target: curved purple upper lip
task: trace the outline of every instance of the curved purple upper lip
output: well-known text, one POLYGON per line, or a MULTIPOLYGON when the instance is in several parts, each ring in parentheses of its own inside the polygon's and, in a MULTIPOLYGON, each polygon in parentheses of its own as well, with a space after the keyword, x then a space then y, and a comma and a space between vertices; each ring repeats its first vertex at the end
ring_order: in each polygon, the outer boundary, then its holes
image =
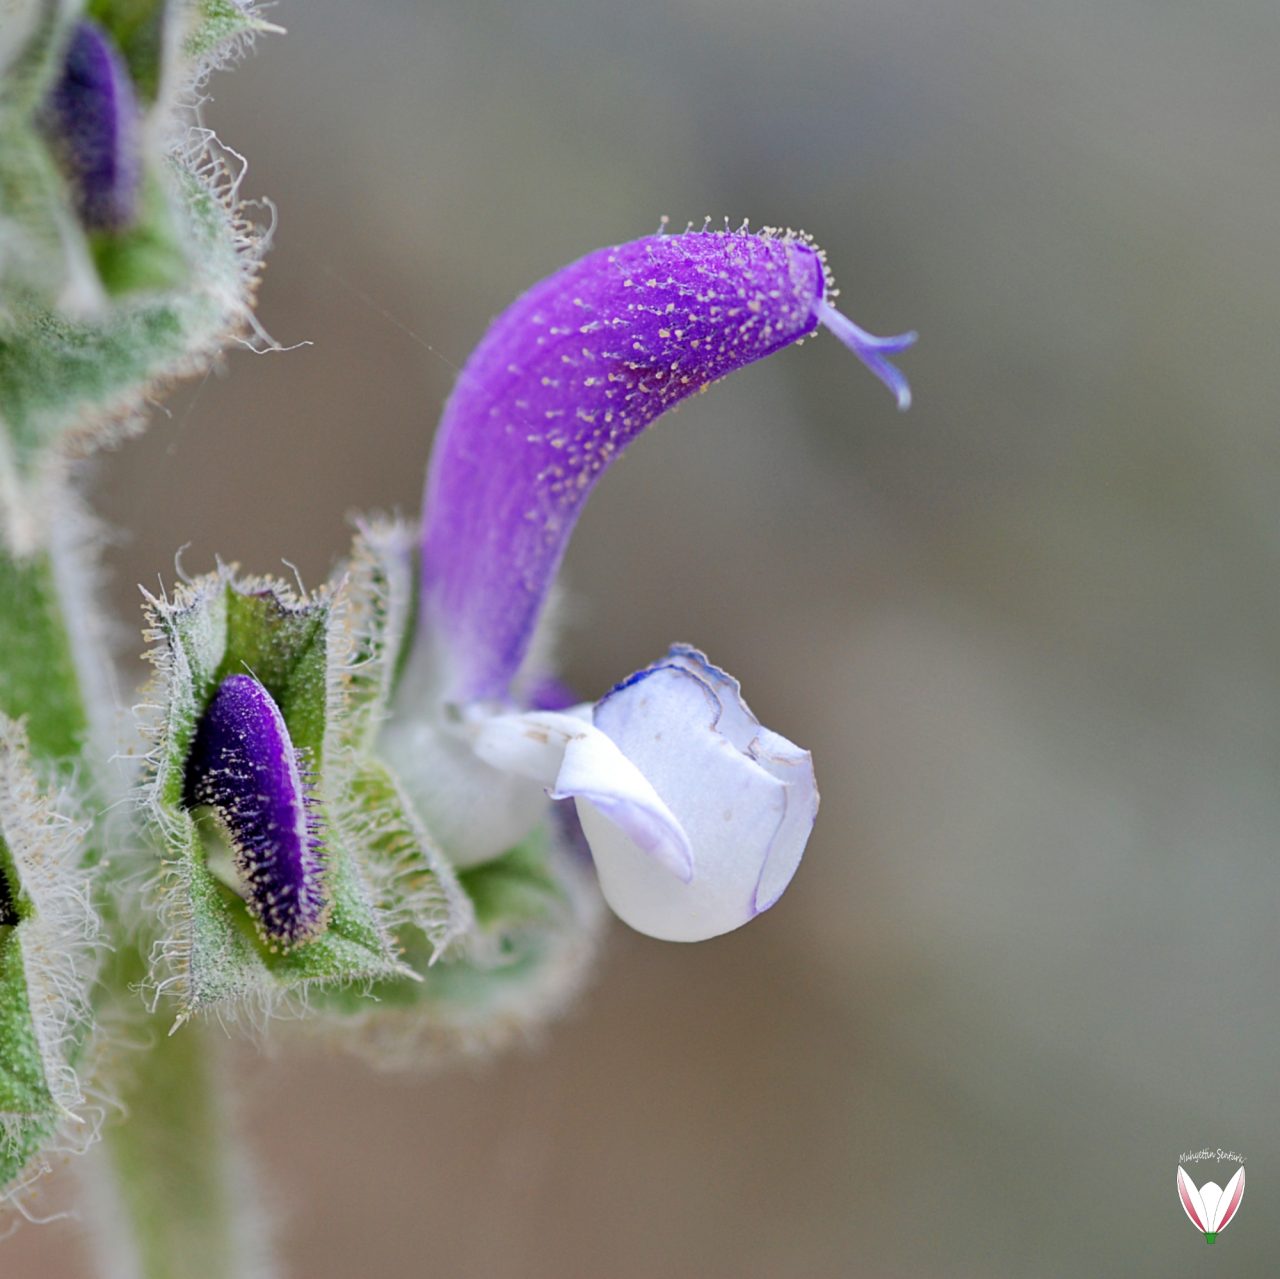
POLYGON ((422 630, 439 649, 446 701, 503 700, 527 652, 536 620, 578 517, 593 486, 612 462, 657 416, 726 374, 785 347, 826 323, 902 396, 905 382, 884 358, 914 338, 875 339, 825 304, 826 278, 820 253, 804 240, 731 232, 653 236, 591 253, 536 285, 497 318, 462 370, 440 423, 428 475, 422 533, 422 630))

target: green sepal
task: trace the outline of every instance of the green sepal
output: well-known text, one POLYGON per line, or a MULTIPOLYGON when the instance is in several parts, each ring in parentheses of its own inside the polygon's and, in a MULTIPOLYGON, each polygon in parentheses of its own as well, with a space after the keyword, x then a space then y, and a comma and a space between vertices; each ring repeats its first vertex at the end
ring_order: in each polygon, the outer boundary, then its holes
POLYGON ((371 750, 385 721, 394 689, 411 641, 416 608, 415 533, 406 524, 379 518, 359 521, 349 560, 338 576, 342 615, 349 634, 349 655, 345 694, 348 712, 342 745, 361 755, 371 750))
MULTIPOLYGON (((0 341, 20 327, 29 308, 91 307, 100 299, 101 289, 84 234, 68 202, 65 183, 43 137, 24 118, 0 107, 0 251, 0 341)), ((0 373, 6 360, 0 348, 0 373)))
POLYGON ((0 1200, 25 1171, 32 1171, 31 1166, 55 1138, 68 1113, 52 1095, 30 1005, 20 926, 0 928, 0 1200))
POLYGON ((498 859, 461 871, 459 878, 474 906, 478 925, 483 929, 496 930, 508 935, 515 929, 532 924, 546 923, 562 911, 566 898, 564 890, 551 873, 548 863, 546 836, 529 839, 498 859))
POLYGON ((238 3, 234 0, 87 0, 86 13, 109 31, 124 57, 141 102, 156 103, 175 71, 190 83, 199 83, 212 66, 220 65, 257 34, 282 33, 282 28, 259 17, 251 0, 238 3))
POLYGON ((99 956, 96 946, 98 921, 91 908, 83 845, 87 827, 65 815, 66 797, 44 791, 36 778, 21 725, 0 713, 0 891, 4 908, 0 931, 0 1196, 20 1188, 45 1168, 50 1144, 64 1148, 76 1144, 69 1134, 79 1127, 81 1144, 93 1131, 75 1112, 85 1100, 78 1071, 92 1026, 89 995, 99 956))
MULTIPOLYGON (((181 289, 155 293, 130 293, 110 305, 84 315, 71 315, 19 288, 8 292, 0 322, 0 422, 8 437, 8 466, 14 474, 3 479, 7 490, 31 474, 44 451, 60 445, 80 449, 110 439, 136 423, 146 397, 164 381, 196 371, 246 322, 257 264, 253 239, 226 206, 222 194, 174 160, 168 164, 191 270, 181 289)), ((120 283, 136 283, 167 255, 144 227, 136 232, 138 242, 122 241, 121 258, 110 268, 120 283)))
POLYGON ((602 920, 600 896, 588 860, 555 822, 501 857, 462 872, 454 872, 393 769, 378 755, 378 740, 410 648, 418 609, 414 532, 403 525, 375 520, 362 523, 334 599, 350 633, 345 746, 359 763, 351 776, 351 828, 402 952, 415 977, 375 982, 367 991, 325 990, 310 1001, 312 1010, 323 1015, 301 1026, 383 1066, 418 1068, 457 1055, 493 1050, 535 1029, 567 1007, 586 979, 602 920))
POLYGON ((450 952, 451 948, 470 933, 476 920, 471 900, 461 886, 458 876, 422 824, 392 772, 377 759, 363 758, 349 781, 349 800, 345 823, 379 905, 399 938, 414 934, 429 947, 432 960, 450 952))
POLYGON ((597 949, 603 914, 594 875, 580 851, 554 832, 542 828, 504 856, 460 874, 459 879, 471 897, 478 922, 463 944, 440 957, 420 929, 403 926, 398 933, 405 959, 422 979, 416 983, 402 980, 376 983, 370 990, 377 1003, 355 999, 349 991, 326 992, 312 1007, 330 1016, 308 1029, 379 1065, 404 1069, 429 1068, 453 1057, 485 1054, 534 1035, 544 1023, 565 1011, 585 983, 597 949))
POLYGON ((443 953, 471 930, 475 916, 454 870, 419 817, 392 770, 376 756, 377 735, 385 722, 416 606, 412 532, 403 524, 374 518, 359 524, 349 560, 336 576, 334 610, 347 650, 334 689, 341 699, 342 714, 335 717, 331 751, 349 766, 344 791, 347 801, 335 809, 374 888, 377 903, 395 927, 416 930, 425 938, 435 956, 443 953))
POLYGON ((43 99, 46 89, 56 73, 58 55, 62 50, 63 31, 69 17, 61 0, 28 0, 29 21, 25 27, 21 15, 6 11, 4 23, 0 25, 0 116, 14 117, 29 115, 43 99))
MULTIPOLYGON (((378 1011, 400 1008, 439 1012, 443 1021, 449 1018, 448 1005, 460 1004, 479 1019, 489 998, 536 969, 564 928, 574 925, 574 895, 563 853, 553 847, 546 831, 539 830, 517 848, 483 866, 459 873, 458 877, 474 906, 476 925, 465 947, 442 959, 423 931, 410 925, 400 929, 405 959, 420 980, 396 980, 377 984, 370 991, 378 1000, 378 1011)), ((315 1006, 347 1014, 369 1013, 370 1005, 347 990, 328 993, 315 1006)))
POLYGON ((157 950, 152 986, 177 995, 180 1019, 213 1006, 247 1005, 270 1010, 278 1001, 334 983, 362 988, 373 981, 413 975, 399 959, 388 916, 378 901, 379 872, 363 866, 362 826, 352 820, 355 766, 349 751, 345 685, 350 649, 350 631, 331 591, 300 598, 282 583, 259 579, 239 580, 228 569, 181 587, 173 601, 149 599, 160 714, 146 801, 164 844, 165 866, 158 883, 158 911, 168 931, 157 950), (314 781, 326 848, 325 888, 332 910, 320 936, 285 952, 260 933, 243 899, 218 871, 218 834, 213 821, 198 821, 183 805, 185 765, 201 714, 226 676, 250 671, 273 697, 314 781))
MULTIPOLYGON (((39 0, 39 12, 23 44, 0 74, 0 338, 20 320, 21 313, 31 305, 76 313, 98 306, 102 299, 101 286, 92 263, 88 242, 75 213, 57 161, 56 149, 42 129, 38 113, 55 78, 74 13, 56 0, 39 0)), ((20 26, 20 20, 6 19, 0 27, 20 26)), ((6 360, 0 353, 0 370, 6 360)))
MULTIPOLYGON (((67 454, 84 453, 141 427, 149 404, 173 380, 200 372, 231 341, 252 331, 252 307, 267 231, 246 219, 239 193, 240 161, 197 123, 182 95, 218 61, 184 56, 162 0, 94 0, 93 11, 118 38, 147 100, 153 81, 156 94, 144 132, 153 149, 143 156, 137 218, 122 231, 87 233, 80 225, 51 140, 41 130, 38 110, 75 10, 51 3, 0 81, 0 516, 11 526, 39 515, 39 499, 32 491, 43 470, 67 454)), ((195 6, 180 23, 188 35, 206 20, 195 6)), ((269 26, 231 5, 253 31, 269 26)))
POLYGON ((223 57, 237 50, 244 41, 262 33, 281 33, 284 29, 259 17, 251 3, 239 3, 235 0, 197 0, 193 6, 188 30, 183 41, 183 52, 189 59, 218 61, 223 57))
POLYGON ((352 985, 361 990, 371 981, 412 974, 403 963, 348 853, 331 835, 327 842, 326 886, 332 905, 325 931, 313 940, 282 953, 261 936, 241 896, 208 869, 208 847, 192 817, 184 812, 176 820, 178 829, 168 831, 164 901, 160 909, 174 930, 154 956, 161 969, 152 971, 151 985, 177 996, 179 1021, 212 1007, 241 1005, 271 1013, 279 1003, 327 984, 352 985))
POLYGON ((90 252, 101 283, 109 296, 118 298, 131 293, 153 293, 181 288, 188 278, 188 263, 177 232, 170 204, 161 182, 154 172, 148 170, 143 176, 139 200, 139 217, 133 225, 119 232, 95 232, 89 239, 90 252))
MULTIPOLYGON (((0 1077, 0 1114, 5 1120, 41 1118, 56 1113, 56 1106, 48 1087, 30 1007, 22 949, 21 926, 0 926, 0 1077)), ((0 849, 0 861, 5 853, 0 849)))
POLYGON ((0 1203, 19 1193, 48 1168, 43 1153, 57 1143, 62 1118, 52 1111, 40 1116, 22 1120, 9 1129, 0 1128, 0 1203))

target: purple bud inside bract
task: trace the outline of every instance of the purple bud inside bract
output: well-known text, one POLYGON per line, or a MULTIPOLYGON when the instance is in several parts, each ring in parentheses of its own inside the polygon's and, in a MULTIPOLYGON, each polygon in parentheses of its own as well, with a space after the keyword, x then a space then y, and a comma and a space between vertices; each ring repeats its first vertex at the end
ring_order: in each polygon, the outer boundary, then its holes
MULTIPOLYGON (((527 652, 535 623, 581 509, 597 479, 639 433, 665 411, 718 379, 841 319, 826 300, 827 280, 822 254, 806 240, 739 231, 658 235, 591 253, 533 287, 497 318, 460 373, 435 439, 426 492, 422 535, 423 631, 437 647, 445 700, 503 699, 527 652)), ((876 339, 851 325, 838 335, 881 377, 898 376, 885 359, 914 338, 876 339)), ((906 382, 893 386, 901 404, 906 382)))
POLYGON ((72 191, 78 216, 87 230, 120 231, 136 217, 141 173, 141 119, 134 89, 125 63, 108 34, 90 20, 75 22, 60 72, 45 103, 44 123, 72 191))
POLYGON ((278 706, 265 688, 250 675, 231 675, 223 681, 201 719, 186 766, 184 799, 187 806, 208 805, 214 810, 232 846, 250 909, 268 942, 287 948, 308 940, 324 926, 328 908, 324 888, 324 852, 307 777, 278 706))

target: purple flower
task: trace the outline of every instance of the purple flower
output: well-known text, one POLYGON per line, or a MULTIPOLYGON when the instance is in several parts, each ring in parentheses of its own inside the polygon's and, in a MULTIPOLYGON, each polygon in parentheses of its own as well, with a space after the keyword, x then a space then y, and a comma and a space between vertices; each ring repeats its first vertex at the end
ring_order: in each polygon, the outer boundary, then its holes
POLYGON ((823 255, 806 240, 735 232, 654 236, 591 254, 535 286, 496 320, 460 374, 436 437, 427 484, 421 547, 421 615, 405 714, 391 724, 383 741, 456 863, 469 864, 495 856, 518 841, 538 819, 544 794, 575 799, 608 902, 625 921, 654 936, 691 941, 735 928, 776 902, 798 865, 816 811, 817 795, 809 754, 760 726, 741 699, 737 684, 694 649, 677 646, 664 660, 624 681, 594 707, 528 711, 549 675, 531 649, 535 628, 576 520, 595 482, 633 439, 663 412, 727 374, 826 326, 895 392, 900 408, 910 404, 907 383, 886 358, 909 347, 916 335, 876 339, 833 310, 823 255))
POLYGON ((184 800, 188 806, 210 805, 234 850, 236 867, 247 891, 247 903, 267 942, 288 949, 315 936, 324 926, 328 908, 323 882, 324 853, 308 790, 308 776, 292 744, 283 716, 269 693, 253 676, 236 674, 225 678, 200 720, 186 767, 184 800))
POLYGON ((141 119, 134 89, 124 62, 109 35, 95 23, 84 18, 74 24, 59 75, 44 105, 44 121, 68 182, 80 221, 87 230, 118 231, 128 226, 136 215, 141 174, 141 119))
POLYGON ((793 343, 825 324, 895 391, 901 408, 910 403, 907 383, 884 357, 909 347, 915 335, 876 339, 834 311, 825 298, 830 289, 822 254, 805 240, 736 233, 703 233, 654 236, 591 254, 531 288, 494 322, 460 374, 436 435, 425 498, 422 549, 423 614, 442 645, 446 700, 503 699, 527 652, 533 628, 578 516, 595 482, 631 441, 663 412, 727 374, 793 343))

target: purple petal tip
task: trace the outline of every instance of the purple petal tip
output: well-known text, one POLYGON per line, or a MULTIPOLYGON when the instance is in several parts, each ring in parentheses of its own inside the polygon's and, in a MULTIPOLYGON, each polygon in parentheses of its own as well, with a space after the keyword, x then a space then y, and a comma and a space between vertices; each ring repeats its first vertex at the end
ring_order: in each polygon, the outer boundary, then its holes
POLYGON ((280 710, 266 689, 250 675, 232 675, 223 681, 201 719, 186 767, 185 800, 188 806, 208 805, 214 810, 232 846, 250 910, 269 943, 288 949, 310 939, 324 927, 328 907, 323 884, 324 853, 307 781, 280 710))
POLYGON ((140 178, 140 116, 134 89, 124 62, 108 34, 94 22, 82 19, 74 24, 59 76, 46 101, 44 119, 73 194, 78 216, 87 230, 119 231, 135 219, 140 178))

